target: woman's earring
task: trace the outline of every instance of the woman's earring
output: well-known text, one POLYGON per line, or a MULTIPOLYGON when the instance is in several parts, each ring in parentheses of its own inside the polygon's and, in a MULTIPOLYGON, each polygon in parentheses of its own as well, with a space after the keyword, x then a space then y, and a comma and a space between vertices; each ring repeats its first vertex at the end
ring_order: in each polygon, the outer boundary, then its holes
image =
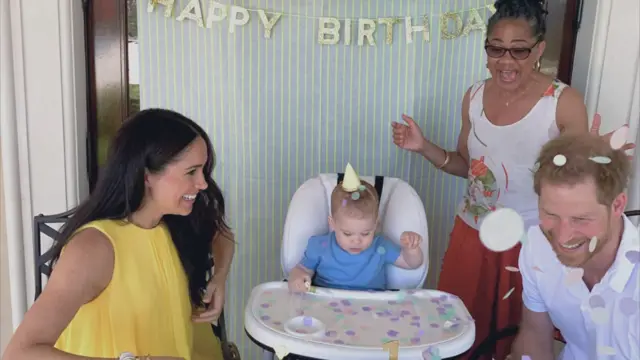
POLYGON ((541 67, 541 61, 538 59, 534 65, 534 70, 536 71, 540 71, 541 67))

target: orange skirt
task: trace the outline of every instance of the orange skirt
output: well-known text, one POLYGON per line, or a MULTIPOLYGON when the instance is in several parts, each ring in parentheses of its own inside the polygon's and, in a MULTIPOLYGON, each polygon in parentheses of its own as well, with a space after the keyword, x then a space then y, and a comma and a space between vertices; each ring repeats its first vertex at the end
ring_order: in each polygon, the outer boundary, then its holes
MULTIPOLYGON (((520 324, 522 309, 522 282, 521 275, 517 272, 510 272, 504 268, 508 266, 517 268, 520 249, 520 244, 506 252, 498 253, 490 251, 480 241, 478 231, 465 223, 460 217, 456 217, 449 244, 443 260, 442 270, 439 278, 438 289, 459 296, 475 320, 476 334, 475 341, 471 349, 458 359, 466 359, 479 343, 486 339, 493 331, 520 324), (512 292, 506 299, 502 299, 508 292, 512 292)), ((499 342, 494 351, 495 359, 503 360, 509 353, 513 339, 508 339, 499 342)), ((491 360, 490 355, 483 359, 491 360)))

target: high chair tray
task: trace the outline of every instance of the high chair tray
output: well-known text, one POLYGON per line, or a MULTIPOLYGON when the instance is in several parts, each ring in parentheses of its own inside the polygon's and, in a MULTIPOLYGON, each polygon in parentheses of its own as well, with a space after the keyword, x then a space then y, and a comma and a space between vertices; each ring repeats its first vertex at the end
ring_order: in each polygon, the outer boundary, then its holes
POLYGON ((290 294, 286 282, 270 282, 259 285, 253 289, 245 310, 245 329, 250 337, 265 346, 286 353, 315 358, 336 360, 349 359, 387 360, 391 359, 388 347, 395 342, 399 345, 398 360, 410 360, 423 359, 423 354, 429 353, 445 358, 459 355, 470 348, 475 338, 475 327, 472 318, 458 297, 439 291, 422 289, 378 292, 366 291, 353 291, 318 288, 313 292, 298 294, 290 294))

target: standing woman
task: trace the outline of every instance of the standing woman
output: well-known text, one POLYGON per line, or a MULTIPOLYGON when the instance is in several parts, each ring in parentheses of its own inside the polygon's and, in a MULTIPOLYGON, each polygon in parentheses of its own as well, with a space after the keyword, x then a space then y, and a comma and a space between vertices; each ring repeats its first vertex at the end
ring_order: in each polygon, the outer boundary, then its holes
MULTIPOLYGON (((579 93, 561 82, 537 71, 545 46, 545 12, 542 0, 499 0, 495 3, 496 13, 489 19, 485 47, 490 78, 475 84, 468 89, 462 103, 462 124, 456 151, 444 150, 423 137, 421 130, 409 116, 402 116, 406 124, 393 123, 394 143, 401 148, 419 153, 438 168, 450 174, 468 179, 468 187, 455 219, 439 280, 438 289, 457 295, 461 298, 475 319, 476 333, 476 345, 490 334, 491 330, 519 324, 521 315, 522 301, 521 297, 522 285, 520 274, 505 270, 505 266, 517 267, 520 245, 503 253, 493 253, 481 244, 478 230, 485 216, 496 208, 507 207, 514 209, 522 216, 527 227, 538 224, 537 196, 534 192, 532 170, 539 151, 546 142, 564 132, 588 132, 588 122, 586 108, 579 93), (515 289, 510 298, 502 299, 511 289, 515 289)), ((502 341, 496 350, 495 359, 503 360, 509 352, 510 341, 502 341)))
POLYGON ((220 345, 209 324, 219 316, 224 300, 225 282, 231 262, 234 246, 233 236, 225 221, 225 206, 221 191, 211 177, 215 159, 209 138, 200 126, 180 114, 166 110, 151 109, 140 112, 123 124, 112 145, 110 156, 95 190, 88 199, 79 206, 54 245, 55 266, 47 286, 28 312, 7 347, 4 356, 5 360, 140 359, 222 360, 220 345), (215 261, 215 272, 211 274, 211 255, 215 261))

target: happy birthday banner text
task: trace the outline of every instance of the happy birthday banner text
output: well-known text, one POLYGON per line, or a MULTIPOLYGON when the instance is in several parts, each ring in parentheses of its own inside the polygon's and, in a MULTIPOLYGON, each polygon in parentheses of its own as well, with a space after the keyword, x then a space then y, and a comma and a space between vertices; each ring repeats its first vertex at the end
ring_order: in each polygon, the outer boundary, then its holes
MULTIPOLYGON (((348 19, 340 19, 333 17, 310 17, 292 14, 286 16, 301 17, 317 20, 319 26, 317 36, 318 43, 328 45, 334 45, 341 42, 341 28, 343 45, 351 45, 353 32, 357 33, 357 43, 360 47, 366 44, 372 46, 376 45, 375 33, 379 25, 384 26, 385 43, 389 45, 393 43, 394 25, 404 21, 405 40, 408 45, 413 42, 414 33, 422 33, 423 42, 431 42, 430 20, 434 15, 421 16, 422 24, 417 26, 411 16, 399 17, 380 17, 376 19, 366 18, 348 19)), ((270 40, 273 29, 284 13, 267 11, 260 9, 250 9, 239 6, 223 4, 213 0, 209 0, 207 15, 203 17, 203 9, 199 0, 190 0, 175 18, 179 21, 189 20, 195 22, 201 28, 210 28, 216 23, 228 20, 228 33, 234 33, 237 27, 241 27, 247 24, 251 18, 250 12, 257 13, 264 28, 264 37, 270 40)), ((486 31, 486 24, 480 14, 480 10, 488 9, 492 14, 496 11, 494 5, 490 4, 485 6, 456 12, 448 12, 438 15, 441 39, 454 39, 462 36, 466 36, 473 31, 486 31), (464 20, 462 14, 468 14, 464 20)), ((164 5, 164 16, 170 18, 174 12, 175 0, 149 0, 147 11, 152 13, 158 5, 164 5)))

